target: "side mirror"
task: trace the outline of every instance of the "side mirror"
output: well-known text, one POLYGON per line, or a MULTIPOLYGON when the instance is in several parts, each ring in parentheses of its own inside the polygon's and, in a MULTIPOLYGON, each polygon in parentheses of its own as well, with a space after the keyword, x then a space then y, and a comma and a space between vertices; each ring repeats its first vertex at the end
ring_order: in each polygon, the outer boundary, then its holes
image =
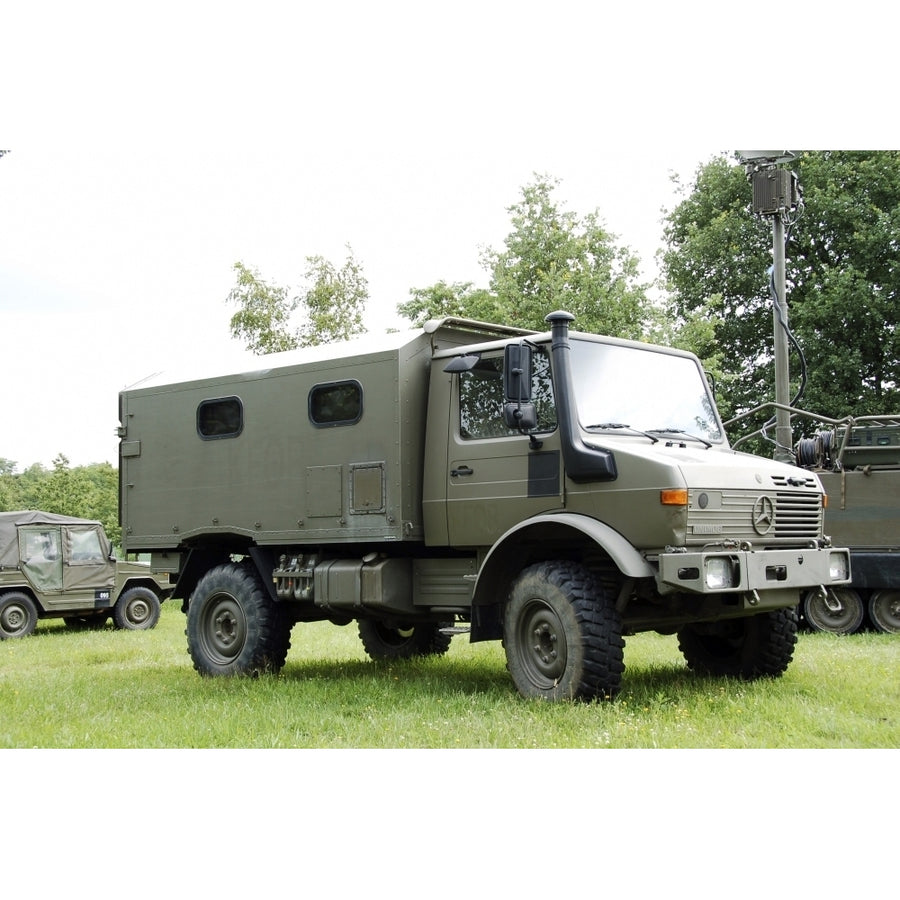
POLYGON ((504 389, 506 402, 530 402, 533 370, 532 349, 530 345, 521 342, 517 344, 511 344, 506 347, 504 362, 504 389))
POLYGON ((528 431, 537 427, 537 417, 536 410, 531 398, 531 390, 533 374, 533 354, 532 347, 524 342, 507 345, 504 358, 504 420, 508 427, 522 431, 528 431))

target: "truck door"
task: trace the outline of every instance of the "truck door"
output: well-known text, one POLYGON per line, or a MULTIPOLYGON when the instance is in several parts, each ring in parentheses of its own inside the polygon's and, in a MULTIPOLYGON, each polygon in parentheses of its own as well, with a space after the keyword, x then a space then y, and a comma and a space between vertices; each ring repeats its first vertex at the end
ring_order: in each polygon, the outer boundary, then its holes
POLYGON ((40 593, 51 594, 63 592, 63 561, 61 531, 59 526, 45 525, 19 526, 18 533, 20 564, 23 571, 34 588, 40 593))
POLYGON ((538 413, 538 423, 534 440, 506 426, 503 417, 503 352, 499 350, 483 353, 473 368, 457 374, 452 394, 446 480, 446 501, 449 543, 454 546, 489 546, 510 527, 528 517, 561 506, 561 458, 548 356, 540 353, 535 354, 533 394, 538 413))
POLYGON ((65 562, 63 573, 64 588, 68 591, 112 591, 115 584, 115 562, 110 558, 111 551, 107 537, 99 525, 70 525, 63 527, 63 543, 65 562))

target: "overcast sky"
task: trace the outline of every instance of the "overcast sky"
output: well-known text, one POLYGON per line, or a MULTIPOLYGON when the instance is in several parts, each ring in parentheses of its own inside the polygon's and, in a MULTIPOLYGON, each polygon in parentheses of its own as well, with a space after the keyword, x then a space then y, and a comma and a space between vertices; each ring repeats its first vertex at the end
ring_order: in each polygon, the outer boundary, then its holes
POLYGON ((510 227, 507 209, 537 172, 562 180, 557 197, 579 216, 597 209, 609 229, 642 258, 649 278, 661 233, 661 210, 674 204, 670 175, 689 181, 697 167, 719 153, 749 146, 811 146, 838 113, 851 146, 871 147, 871 122, 843 69, 828 65, 827 40, 845 49, 863 43, 872 86, 887 77, 870 69, 890 65, 889 29, 871 28, 871 20, 803 19, 803 3, 778 12, 767 6, 757 15, 711 2, 606 4, 591 2, 317 3, 51 2, 13 0, 0 18, 0 149, 9 151, 0 161, 0 370, 3 374, 0 456, 26 466, 65 454, 73 465, 116 460, 117 391, 154 373, 235 366, 242 347, 229 337, 227 296, 238 259, 279 284, 298 286, 306 255, 321 255, 340 266, 350 244, 370 283, 369 324, 374 331, 397 323, 394 310, 410 290, 442 280, 488 283, 478 262, 480 246, 501 247, 510 227))

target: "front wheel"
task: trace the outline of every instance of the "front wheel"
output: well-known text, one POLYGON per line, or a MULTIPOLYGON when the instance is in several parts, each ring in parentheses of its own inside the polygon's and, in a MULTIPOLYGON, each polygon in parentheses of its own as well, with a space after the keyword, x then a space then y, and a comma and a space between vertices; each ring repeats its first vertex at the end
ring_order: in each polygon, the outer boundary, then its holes
POLYGON ((235 564, 224 564, 211 569, 199 581, 190 599, 187 616, 188 649, 196 670, 203 675, 251 675, 280 671, 285 662, 290 643, 291 621, 270 597, 254 570, 235 564))
POLYGON ((27 594, 17 591, 12 591, 0 597, 0 640, 23 637, 32 634, 35 630, 38 616, 35 604, 27 594))
POLYGON ((451 623, 413 623, 392 627, 380 621, 363 619, 359 621, 359 636, 367 654, 372 660, 404 659, 422 656, 443 655, 449 648, 452 636, 442 630, 451 623))
POLYGON ((555 701, 567 699, 582 700, 611 699, 619 693, 624 667, 624 643, 620 616, 605 596, 599 582, 581 565, 566 561, 540 563, 525 569, 514 582, 504 614, 503 639, 509 672, 518 691, 523 697, 555 701))
POLYGON ((796 608, 792 607, 752 616, 709 623, 688 624, 677 632, 679 647, 689 668, 700 674, 753 680, 764 676, 776 677, 782 675, 792 660, 797 640, 798 621, 796 608))
POLYGON ((113 609, 113 618, 116 628, 130 630, 148 630, 154 628, 160 618, 161 606, 160 601, 157 595, 147 587, 137 586, 124 591, 118 599, 113 609))
POLYGON ((848 588, 826 588, 824 596, 821 591, 809 591, 803 599, 803 611, 805 620, 812 630, 837 634, 853 634, 863 625, 865 609, 862 599, 856 591, 848 588))
POLYGON ((869 616, 875 628, 884 633, 900 634, 900 590, 880 590, 873 593, 869 601, 869 616))

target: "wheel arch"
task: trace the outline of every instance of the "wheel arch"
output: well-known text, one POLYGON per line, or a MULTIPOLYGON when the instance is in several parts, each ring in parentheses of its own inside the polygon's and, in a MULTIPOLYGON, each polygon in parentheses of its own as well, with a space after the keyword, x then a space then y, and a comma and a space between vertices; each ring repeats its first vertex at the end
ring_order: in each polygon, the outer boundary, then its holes
POLYGON ((138 576, 128 576, 119 587, 116 599, 120 598, 127 591, 137 587, 143 587, 148 589, 154 593, 161 602, 170 597, 172 593, 172 589, 165 590, 153 578, 138 575, 138 576))
POLYGON ((47 611, 38 595, 30 585, 26 583, 18 583, 0 586, 0 599, 11 593, 21 593, 28 597, 35 605, 39 618, 45 618, 47 611))
POLYGON ((502 638, 502 615, 510 585, 519 572, 534 562, 556 558, 563 558, 582 561, 599 556, 608 558, 623 576, 636 579, 654 577, 653 569, 635 548, 619 532, 600 521, 573 513, 559 513, 536 516, 516 525, 499 538, 491 548, 480 567, 473 593, 472 603, 471 642, 494 640, 502 638))

